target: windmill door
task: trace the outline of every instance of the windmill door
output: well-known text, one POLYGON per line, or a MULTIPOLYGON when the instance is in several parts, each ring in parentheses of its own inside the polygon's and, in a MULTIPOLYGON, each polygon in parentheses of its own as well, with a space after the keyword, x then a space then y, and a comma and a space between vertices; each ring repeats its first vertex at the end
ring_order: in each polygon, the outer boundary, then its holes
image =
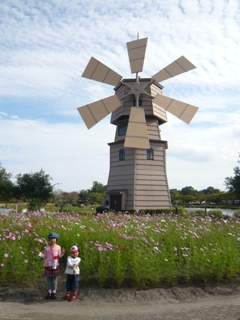
POLYGON ((122 210, 122 194, 113 194, 115 195, 110 195, 110 210, 113 210, 117 212, 122 210))

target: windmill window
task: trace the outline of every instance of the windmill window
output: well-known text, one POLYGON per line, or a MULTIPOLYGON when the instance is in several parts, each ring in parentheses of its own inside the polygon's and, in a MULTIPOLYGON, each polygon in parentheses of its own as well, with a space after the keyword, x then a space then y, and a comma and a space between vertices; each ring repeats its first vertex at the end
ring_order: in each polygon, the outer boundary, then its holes
POLYGON ((124 149, 120 149, 119 152, 119 161, 121 161, 125 160, 125 150, 124 149))
POLYGON ((118 127, 118 136, 121 136, 126 134, 127 128, 127 124, 125 123, 123 124, 119 124, 118 127))
POLYGON ((146 157, 147 155, 147 160, 154 160, 154 153, 152 148, 148 149, 147 148, 146 157))
MULTIPOLYGON (((133 100, 133 106, 136 106, 136 100, 133 100)), ((142 100, 139 100, 139 106, 142 106, 142 100)))

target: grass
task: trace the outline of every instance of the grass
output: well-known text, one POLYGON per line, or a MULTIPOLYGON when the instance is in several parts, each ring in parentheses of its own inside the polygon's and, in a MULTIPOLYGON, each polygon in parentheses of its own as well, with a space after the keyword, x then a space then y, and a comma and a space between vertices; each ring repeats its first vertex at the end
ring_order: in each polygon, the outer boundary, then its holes
MULTIPOLYGON (((63 206, 62 211, 67 213, 71 212, 78 213, 87 213, 85 212, 91 213, 95 213, 96 211, 96 207, 95 205, 91 205, 75 206, 69 205, 67 204, 63 206)), ((57 205, 51 204, 50 203, 44 206, 45 213, 46 212, 55 212, 60 211, 60 205, 57 205)), ((19 205, 13 204, 8 204, 8 208, 15 210, 17 209, 18 212, 23 212, 21 211, 27 208, 27 204, 21 203, 17 204, 19 205)), ((0 207, 7 207, 3 204, 0 204, 0 207)))
POLYGON ((33 285, 43 274, 43 261, 37 255, 35 249, 43 250, 47 242, 47 236, 50 231, 56 231, 59 235, 59 244, 66 249, 66 253, 61 262, 65 267, 68 252, 71 246, 76 243, 80 246, 81 268, 81 280, 84 285, 93 284, 102 287, 125 287, 146 288, 158 286, 172 286, 180 283, 202 285, 210 283, 218 283, 226 279, 233 280, 239 277, 240 271, 240 242, 240 224, 238 218, 230 218, 225 221, 222 217, 208 216, 199 216, 167 214, 138 216, 134 215, 105 213, 106 214, 61 213, 57 212, 49 213, 32 212, 28 214, 20 214, 0 215, 0 284, 33 285))

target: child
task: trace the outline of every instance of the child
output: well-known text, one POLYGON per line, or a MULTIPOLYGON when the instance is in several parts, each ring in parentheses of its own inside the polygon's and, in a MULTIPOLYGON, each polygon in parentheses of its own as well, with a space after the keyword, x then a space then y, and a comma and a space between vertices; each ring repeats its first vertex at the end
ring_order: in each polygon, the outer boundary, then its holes
POLYGON ((55 300, 56 298, 57 284, 57 277, 60 273, 59 259, 63 256, 65 252, 65 251, 64 247, 61 251, 61 247, 56 243, 58 239, 58 234, 55 232, 51 232, 48 236, 49 241, 49 245, 45 247, 44 253, 39 252, 39 250, 36 251, 38 252, 40 257, 44 258, 45 262, 44 261, 45 275, 47 277, 47 281, 48 293, 45 299, 49 300, 50 299, 55 300))
POLYGON ((70 252, 70 256, 68 256, 67 261, 67 266, 65 272, 67 275, 66 286, 67 292, 65 296, 65 300, 72 301, 76 300, 77 298, 77 293, 79 288, 80 272, 79 265, 81 260, 82 259, 78 257, 79 252, 78 247, 75 245, 71 247, 70 252), (72 295, 71 293, 72 290, 72 295))

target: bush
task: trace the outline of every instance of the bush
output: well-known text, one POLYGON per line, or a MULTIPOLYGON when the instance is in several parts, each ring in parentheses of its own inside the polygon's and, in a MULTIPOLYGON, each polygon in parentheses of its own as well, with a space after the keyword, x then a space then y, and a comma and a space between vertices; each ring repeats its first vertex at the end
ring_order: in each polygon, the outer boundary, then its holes
POLYGON ((236 218, 240 218, 240 209, 239 209, 235 212, 234 213, 234 217, 236 218))
POLYGON ((108 208, 106 208, 103 206, 100 206, 96 207, 96 213, 99 213, 108 212, 108 208))
POLYGON ((160 214, 167 214, 172 210, 168 209, 145 209, 143 210, 139 210, 137 214, 139 215, 140 214, 147 214, 151 215, 160 214))
POLYGON ((192 213, 190 214, 203 217, 210 216, 214 218, 218 218, 223 217, 223 214, 221 210, 194 210, 190 212, 192 213))
POLYGON ((207 213, 207 215, 212 216, 215 218, 218 218, 223 217, 223 214, 221 210, 208 210, 207 213))

